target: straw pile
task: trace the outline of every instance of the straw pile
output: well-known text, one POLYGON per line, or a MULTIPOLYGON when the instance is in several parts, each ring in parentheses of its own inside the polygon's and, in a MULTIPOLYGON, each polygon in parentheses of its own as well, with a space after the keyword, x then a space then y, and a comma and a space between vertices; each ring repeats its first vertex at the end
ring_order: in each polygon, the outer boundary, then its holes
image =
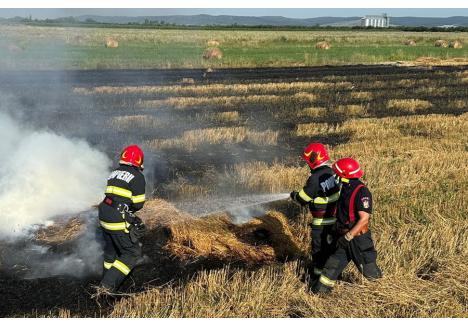
MULTIPOLYGON (((230 217, 226 214, 219 214, 197 219, 186 213, 177 210, 172 204, 160 199, 147 201, 143 210, 138 214, 145 223, 149 232, 145 237, 146 248, 150 250, 157 241, 162 240, 161 235, 164 234, 163 247, 169 255, 185 261, 195 261, 203 258, 223 263, 239 262, 249 265, 253 265, 302 257, 304 255, 297 241, 291 232, 287 218, 279 212, 271 211, 263 216, 257 217, 246 223, 238 225, 232 223, 230 217)), ((40 242, 50 245, 60 245, 68 243, 80 237, 86 229, 86 222, 79 218, 73 218, 66 221, 56 221, 53 225, 41 228, 36 234, 35 239, 40 242)))
POLYGON ((327 50, 331 48, 331 44, 325 41, 321 41, 321 42, 316 43, 315 48, 318 49, 327 50))
POLYGON ((196 260, 202 258, 213 259, 227 263, 234 262, 240 262, 251 265, 266 263, 298 257, 304 255, 291 232, 286 217, 279 212, 269 212, 264 216, 253 219, 249 222, 241 225, 234 225, 226 215, 212 216, 200 219, 195 219, 170 225, 168 229, 170 235, 169 240, 165 247, 172 255, 184 260, 196 260))
POLYGON ((223 56, 223 55, 222 51, 218 48, 209 48, 207 49, 206 49, 203 55, 203 57, 205 60, 216 59, 220 60, 223 56))
POLYGON ((436 46, 434 47, 438 47, 447 48, 448 46, 448 42, 444 40, 437 40, 434 45, 436 46))
POLYGON ((106 48, 117 48, 119 45, 118 41, 114 39, 109 37, 110 38, 106 38, 105 45, 106 48))
POLYGON ((86 227, 85 225, 85 221, 77 217, 74 217, 68 220, 63 220, 55 221, 53 225, 39 229, 35 235, 35 240, 42 243, 50 245, 56 245, 61 244, 72 241, 78 238, 84 231, 86 227))

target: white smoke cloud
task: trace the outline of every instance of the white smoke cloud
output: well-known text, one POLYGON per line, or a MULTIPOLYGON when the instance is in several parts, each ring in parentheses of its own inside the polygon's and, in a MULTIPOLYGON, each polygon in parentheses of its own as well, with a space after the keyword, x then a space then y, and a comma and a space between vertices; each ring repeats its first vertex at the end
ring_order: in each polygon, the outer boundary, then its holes
POLYGON ((58 216, 65 216, 89 209, 93 205, 98 203, 102 198, 110 163, 106 155, 90 147, 85 141, 67 138, 49 131, 36 131, 21 124, 6 113, 0 112, 0 152, 2 163, 0 173, 0 238, 13 238, 27 234, 28 229, 34 225, 47 223, 52 218, 58 216))

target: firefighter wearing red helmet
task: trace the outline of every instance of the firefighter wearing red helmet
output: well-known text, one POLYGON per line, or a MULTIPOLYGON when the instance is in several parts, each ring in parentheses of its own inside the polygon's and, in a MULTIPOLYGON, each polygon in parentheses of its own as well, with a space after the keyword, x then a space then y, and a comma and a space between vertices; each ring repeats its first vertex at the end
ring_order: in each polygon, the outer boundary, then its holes
POLYGON ((339 185, 329 164, 329 156, 324 145, 320 143, 311 143, 303 151, 302 158, 306 161, 310 168, 311 173, 304 187, 299 191, 292 191, 291 198, 303 206, 308 206, 312 216, 311 228, 312 248, 311 254, 312 258, 312 265, 308 268, 310 275, 312 281, 318 278, 321 274, 326 261, 333 251, 332 241, 333 241, 332 232, 335 222, 336 204, 339 197, 339 185))
POLYGON ((108 177, 107 186, 104 199, 98 207, 100 225, 103 232, 105 242, 104 253, 104 273, 101 285, 110 291, 117 290, 125 278, 142 259, 141 245, 139 241, 145 230, 144 223, 134 213, 143 208, 145 201, 145 178, 142 172, 144 165, 144 152, 136 145, 130 145, 123 150, 120 156, 119 166, 108 177))
POLYGON ((330 292, 339 276, 351 260, 365 277, 370 280, 380 278, 382 275, 380 268, 376 263, 377 254, 369 227, 370 214, 372 213, 372 197, 371 193, 364 183, 359 178, 365 174, 357 161, 351 158, 342 158, 334 163, 332 167, 334 171, 341 181, 341 191, 337 206, 336 241, 335 251, 327 260, 320 278, 316 281, 312 288, 313 293, 326 293, 330 292))

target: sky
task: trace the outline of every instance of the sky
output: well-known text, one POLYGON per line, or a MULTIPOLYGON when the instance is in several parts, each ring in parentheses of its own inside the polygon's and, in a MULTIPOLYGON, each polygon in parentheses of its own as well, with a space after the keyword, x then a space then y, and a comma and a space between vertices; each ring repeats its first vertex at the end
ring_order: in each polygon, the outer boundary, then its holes
POLYGON ((192 9, 158 9, 154 8, 146 9, 142 8, 138 9, 70 9, 0 9, 0 17, 8 18, 16 16, 26 17, 30 15, 34 18, 41 19, 85 15, 118 16, 148 16, 171 15, 193 15, 198 14, 221 15, 250 16, 282 16, 292 18, 311 18, 325 16, 343 17, 356 16, 362 16, 370 14, 379 14, 386 13, 391 16, 398 17, 406 16, 425 17, 439 17, 462 16, 468 16, 468 8, 459 9, 455 8, 447 9, 434 9, 416 8, 412 9, 404 8, 400 9, 396 8, 387 9, 381 8, 374 9, 364 8, 351 8, 343 9, 335 8, 327 9, 323 8, 317 9, 313 9, 309 8, 305 9, 297 8, 291 9, 247 8, 243 9, 239 8, 232 8, 206 9, 202 8, 192 9))

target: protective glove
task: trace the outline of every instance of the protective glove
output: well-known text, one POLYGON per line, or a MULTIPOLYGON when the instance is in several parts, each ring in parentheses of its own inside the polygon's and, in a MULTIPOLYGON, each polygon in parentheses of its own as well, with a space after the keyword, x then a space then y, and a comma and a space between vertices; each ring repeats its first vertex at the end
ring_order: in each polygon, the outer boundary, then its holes
POLYGON ((293 201, 298 202, 297 199, 298 193, 297 191, 293 191, 290 193, 290 197, 293 201))
POLYGON ((349 246, 350 240, 347 239, 345 235, 344 235, 339 238, 338 237, 337 243, 337 247, 340 248, 345 249, 349 246))
POLYGON ((146 230, 146 225, 143 223, 139 217, 135 216, 136 218, 135 222, 130 226, 129 232, 130 238, 133 243, 137 243, 146 233, 147 229, 146 230))

